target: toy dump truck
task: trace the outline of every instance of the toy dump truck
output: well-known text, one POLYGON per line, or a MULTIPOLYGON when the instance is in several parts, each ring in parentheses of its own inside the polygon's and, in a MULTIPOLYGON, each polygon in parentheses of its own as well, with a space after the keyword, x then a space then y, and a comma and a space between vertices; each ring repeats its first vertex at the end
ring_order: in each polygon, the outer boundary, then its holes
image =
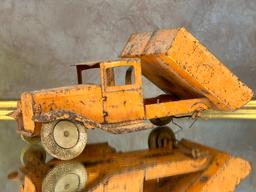
POLYGON ((87 138, 86 129, 99 128, 112 133, 122 133, 135 131, 153 127, 144 120, 149 120, 158 125, 163 125, 169 122, 172 117, 185 116, 211 108, 226 111, 231 111, 241 107, 251 99, 253 92, 235 76, 193 36, 183 28, 178 29, 165 29, 150 33, 136 33, 131 35, 121 54, 121 59, 110 61, 102 61, 90 63, 83 63, 76 65, 79 85, 23 93, 17 110, 13 113, 18 123, 18 129, 22 135, 29 137, 41 136, 42 144, 49 153, 57 158, 65 160, 71 159, 79 155, 83 150, 86 144, 87 138), (155 98, 143 98, 142 74, 166 93, 155 98), (100 84, 82 84, 82 71, 97 68, 100 79, 100 84), (121 70, 125 71, 123 75, 119 74, 121 70))

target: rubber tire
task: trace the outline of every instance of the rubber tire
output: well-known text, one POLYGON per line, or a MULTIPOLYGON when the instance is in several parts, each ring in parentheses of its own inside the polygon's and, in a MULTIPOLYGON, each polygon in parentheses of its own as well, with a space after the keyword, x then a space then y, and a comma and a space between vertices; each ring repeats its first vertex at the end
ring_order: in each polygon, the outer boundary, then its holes
POLYGON ((162 127, 158 127, 152 130, 149 135, 148 140, 148 145, 149 149, 161 148, 165 146, 162 145, 162 139, 166 138, 167 139, 171 142, 172 148, 175 146, 176 142, 176 138, 174 133, 171 128, 167 127, 168 126, 164 126, 162 127))
POLYGON ((168 124, 172 121, 173 117, 169 116, 167 117, 158 118, 150 119, 150 121, 151 123, 157 126, 163 126, 168 124))

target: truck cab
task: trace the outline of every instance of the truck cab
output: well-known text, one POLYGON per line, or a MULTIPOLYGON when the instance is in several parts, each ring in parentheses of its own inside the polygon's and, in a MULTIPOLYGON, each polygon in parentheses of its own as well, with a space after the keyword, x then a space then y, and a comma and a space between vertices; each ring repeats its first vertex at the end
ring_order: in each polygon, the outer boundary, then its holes
POLYGON ((116 123, 126 121, 141 120, 145 118, 145 113, 144 108, 142 87, 141 72, 141 67, 139 59, 120 59, 122 60, 97 62, 81 63, 76 65, 78 81, 78 84, 83 84, 83 76, 82 74, 84 70, 93 69, 98 68, 100 72, 100 85, 102 93, 102 98, 103 114, 104 123, 116 123))

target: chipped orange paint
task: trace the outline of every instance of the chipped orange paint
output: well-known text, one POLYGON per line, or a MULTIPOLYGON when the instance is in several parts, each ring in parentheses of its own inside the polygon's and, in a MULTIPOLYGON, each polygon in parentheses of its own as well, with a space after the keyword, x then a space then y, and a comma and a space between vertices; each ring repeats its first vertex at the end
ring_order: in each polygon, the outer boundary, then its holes
POLYGON ((50 111, 59 110, 70 111, 81 115, 97 122, 102 123, 103 121, 102 113, 103 109, 102 104, 102 95, 100 86, 94 85, 74 85, 76 86, 65 87, 53 89, 44 90, 31 92, 31 94, 34 100, 34 105, 36 109, 37 106, 41 106, 41 113, 45 113, 50 111))
MULTIPOLYGON (((115 129, 121 124, 128 123, 123 130, 125 133, 132 123, 131 131, 137 130, 132 122, 141 122, 147 119, 157 118, 169 116, 184 116, 199 111, 213 108, 224 111, 231 111, 240 108, 250 100, 253 94, 252 90, 250 89, 241 82, 212 54, 194 37, 187 31, 183 27, 178 29, 165 29, 150 33, 145 32, 132 34, 123 50, 121 56, 126 58, 113 61, 105 61, 88 64, 79 64, 79 72, 86 69, 95 68, 99 68, 101 83, 100 85, 76 85, 67 87, 22 93, 21 100, 21 110, 23 117, 24 127, 24 131, 33 135, 40 135, 41 118, 36 119, 37 124, 34 122, 35 118, 47 113, 57 111, 62 111, 62 120, 71 116, 64 112, 70 112, 83 118, 88 119, 98 125, 97 128, 112 125, 104 130, 110 131, 115 129), (168 99, 161 102, 157 99, 153 99, 154 102, 149 104, 143 96, 141 75, 142 74, 165 92, 168 99), (127 66, 133 67, 134 79, 133 84, 129 78, 133 72, 127 70, 124 85, 115 85, 113 68, 127 66)), ((122 126, 117 132, 122 133, 122 126)), ((81 82, 81 74, 78 74, 80 78, 79 82, 81 82)))
POLYGON ((253 94, 252 90, 246 86, 234 75, 212 54, 194 37, 184 28, 180 28, 176 29, 165 29, 150 33, 147 34, 147 43, 143 39, 143 47, 139 48, 138 47, 141 43, 141 39, 136 37, 136 35, 141 36, 141 33, 133 34, 133 36, 128 42, 121 55, 123 57, 134 57, 141 58, 142 62, 142 70, 143 74, 160 88, 166 92, 176 95, 178 98, 183 99, 203 97, 207 97, 212 102, 214 107, 220 110, 226 110, 228 111, 237 109, 249 102, 253 94))
POLYGON ((25 131, 29 133, 33 133, 35 128, 35 124, 32 120, 33 114, 33 104, 34 104, 32 96, 29 92, 24 92, 21 96, 21 101, 23 101, 19 103, 22 103, 16 107, 18 107, 20 106, 22 110, 23 108, 22 114, 23 122, 23 126, 26 127, 25 131))
POLYGON ((143 120, 145 117, 142 88, 141 71, 140 60, 121 60, 121 61, 102 63, 101 65, 102 71, 101 69, 102 94, 105 99, 103 103, 103 109, 106 114, 105 121, 110 123, 114 123, 126 121, 143 120), (117 66, 129 66, 133 67, 134 71, 135 82, 131 84, 118 86, 117 85, 111 86, 107 86, 107 75, 106 70, 117 66))
MULTIPOLYGON (((97 122, 102 123, 103 121, 103 113, 101 87, 94 85, 74 85, 76 86, 64 87, 60 88, 37 91, 31 91, 33 92, 23 94, 21 98, 22 108, 21 107, 22 112, 25 132, 30 132, 35 134, 36 130, 35 125, 32 118, 36 115, 43 113, 46 113, 50 111, 59 110, 64 110, 73 112, 88 118, 97 122)), ((38 134, 41 131, 37 131, 38 134)))
POLYGON ((194 112, 199 112, 208 108, 210 105, 209 101, 205 98, 201 98, 197 99, 191 99, 185 100, 175 101, 160 103, 150 104, 145 106, 146 108, 146 116, 148 119, 157 118, 168 116, 188 115, 189 115, 194 112))
MULTIPOLYGON (((85 118, 105 126, 107 128, 101 127, 105 130, 118 133, 126 132, 137 130, 136 125, 138 126, 138 129, 149 128, 152 126, 145 126, 140 124, 144 119, 148 119, 167 116, 185 115, 198 110, 207 109, 210 104, 206 98, 180 101, 172 101, 158 103, 155 99, 156 103, 146 104, 144 102, 142 87, 140 60, 136 59, 121 59, 123 60, 103 62, 100 64, 101 78, 101 85, 78 85, 66 87, 42 90, 23 93, 21 99, 21 111, 23 116, 24 126, 23 133, 30 133, 34 135, 39 135, 41 127, 40 119, 39 117, 55 111, 63 111, 61 119, 70 117, 70 115, 64 112, 71 112, 85 118), (132 66, 134 69, 134 83, 118 86, 108 86, 107 83, 108 75, 106 71, 108 69, 121 66, 132 66), (119 129, 114 132, 116 122, 119 129), (34 118, 36 118, 36 123, 34 123, 34 118), (107 126, 107 124, 112 124, 111 126, 107 126), (128 126, 120 126, 125 124, 128 126)), ((95 128, 91 126, 86 126, 86 128, 95 128)), ((78 120, 79 118, 74 119, 78 120)))

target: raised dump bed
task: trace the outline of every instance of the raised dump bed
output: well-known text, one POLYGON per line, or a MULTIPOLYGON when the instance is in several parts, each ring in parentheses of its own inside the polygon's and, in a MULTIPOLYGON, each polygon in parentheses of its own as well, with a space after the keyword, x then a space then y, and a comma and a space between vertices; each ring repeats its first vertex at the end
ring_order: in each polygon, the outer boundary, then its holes
POLYGON ((213 105, 212 107, 221 110, 229 111, 237 109, 249 102, 253 95, 253 91, 245 85, 226 67, 222 63, 219 59, 218 59, 193 36, 184 28, 179 28, 175 29, 164 29, 153 32, 144 32, 132 34, 120 55, 125 58, 136 57, 141 59, 143 75, 165 92, 174 96, 178 99, 187 99, 205 97, 209 99, 213 105))

